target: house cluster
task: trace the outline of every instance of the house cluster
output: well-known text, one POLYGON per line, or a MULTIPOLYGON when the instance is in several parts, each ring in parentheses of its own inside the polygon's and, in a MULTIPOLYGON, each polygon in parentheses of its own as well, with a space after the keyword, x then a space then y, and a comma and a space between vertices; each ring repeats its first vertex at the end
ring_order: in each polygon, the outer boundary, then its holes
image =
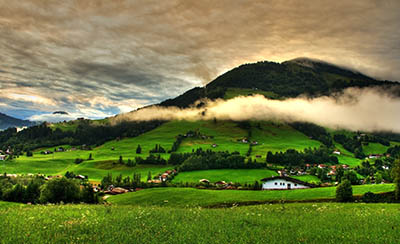
POLYGON ((365 159, 378 159, 384 156, 381 154, 371 154, 365 159))
MULTIPOLYGON (((121 187, 115 187, 112 185, 111 185, 103 192, 106 194, 112 195, 116 195, 126 193, 131 191, 133 190, 129 190, 121 187)), ((96 187, 97 188, 93 188, 95 192, 100 190, 100 188, 96 187)))
MULTIPOLYGON (((228 182, 228 183, 224 181, 218 181, 214 183, 215 186, 219 188, 228 189, 235 189, 236 187, 233 182, 228 182)), ((207 179, 202 179, 198 181, 200 182, 200 183, 208 185, 212 183, 207 179)))
POLYGON ((258 141, 251 141, 247 139, 249 138, 244 138, 236 140, 242 143, 246 143, 245 144, 249 143, 253 145, 258 145, 258 141))
POLYGON ((47 150, 39 152, 44 155, 53 154, 53 152, 49 150, 47 150))
POLYGON ((13 153, 11 149, 9 147, 6 151, 0 150, 0 161, 2 161, 6 160, 7 156, 12 155, 13 155, 13 153))
POLYGON ((148 180, 148 183, 153 183, 158 184, 164 182, 165 182, 171 177, 175 176, 177 172, 174 168, 173 170, 168 170, 163 173, 159 175, 158 179, 156 179, 148 180))

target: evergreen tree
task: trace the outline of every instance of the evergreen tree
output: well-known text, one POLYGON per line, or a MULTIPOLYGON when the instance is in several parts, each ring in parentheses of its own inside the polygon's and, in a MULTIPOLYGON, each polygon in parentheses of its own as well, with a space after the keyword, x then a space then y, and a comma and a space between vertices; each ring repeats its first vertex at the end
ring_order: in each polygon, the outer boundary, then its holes
POLYGON ((136 154, 141 154, 142 150, 140 145, 138 145, 136 150, 136 154))
POLYGON ((152 176, 150 170, 148 173, 147 180, 149 180, 147 181, 152 180, 152 176))

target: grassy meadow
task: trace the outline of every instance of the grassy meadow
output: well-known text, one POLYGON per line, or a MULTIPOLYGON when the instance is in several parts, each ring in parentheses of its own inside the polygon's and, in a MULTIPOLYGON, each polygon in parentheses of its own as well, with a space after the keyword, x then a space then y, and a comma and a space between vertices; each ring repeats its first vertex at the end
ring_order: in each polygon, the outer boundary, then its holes
POLYGON ((222 180, 226 182, 232 182, 244 184, 245 183, 249 183, 253 184, 255 181, 259 181, 264 178, 273 176, 278 174, 274 171, 265 169, 219 169, 215 170, 201 170, 185 172, 180 173, 174 178, 172 182, 183 182, 183 183, 187 182, 198 183, 200 179, 207 179, 211 182, 221 181, 222 180))
POLYGON ((0 214, 3 218, 0 222, 0 243, 30 243, 34 244, 59 243, 170 243, 234 243, 238 244, 279 243, 398 243, 400 233, 398 224, 400 221, 399 204, 348 204, 326 203, 297 203, 295 204, 278 204, 216 209, 198 208, 176 208, 153 206, 147 207, 137 206, 73 205, 29 206, 25 205, 15 206, 0 205, 0 214))
MULTIPOLYGON (((106 200, 112 204, 121 205, 153 206, 188 207, 203 207, 225 205, 231 205, 239 203, 259 203, 284 200, 285 201, 303 201, 325 199, 335 199, 336 187, 325 187, 308 189, 288 190, 262 191, 240 190, 212 190, 189 188, 158 187, 110 197, 106 200)), ((376 193, 394 191, 394 184, 379 184, 377 185, 365 185, 353 186, 353 195, 361 195, 369 191, 376 193)))
MULTIPOLYGON (((247 130, 239 127, 237 123, 230 121, 171 121, 165 123, 157 128, 134 138, 125 138, 110 141, 89 151, 83 150, 71 150, 64 152, 58 152, 48 155, 41 155, 39 151, 48 150, 54 151, 54 147, 35 150, 33 157, 22 156, 12 161, 0 161, 0 172, 27 174, 32 173, 39 173, 49 175, 62 175, 71 170, 76 174, 88 175, 90 180, 97 182, 109 172, 113 173, 115 176, 121 174, 125 176, 131 175, 135 172, 141 173, 144 180, 149 170, 154 175, 172 168, 172 166, 150 166, 142 165, 135 167, 128 167, 123 164, 116 163, 121 155, 124 161, 138 157, 146 158, 157 143, 168 151, 172 146, 178 134, 184 134, 189 131, 198 131, 203 135, 207 135, 208 139, 192 138, 184 138, 177 152, 190 152, 198 148, 209 149, 216 151, 237 151, 246 156, 250 144, 239 141, 249 135, 247 130), (77 164, 73 163, 76 158, 88 159, 91 153, 93 160, 77 164), (141 154, 135 153, 138 145, 143 149, 141 154), (213 143, 218 146, 213 148, 213 143)), ((303 134, 287 125, 276 122, 262 122, 252 121, 251 126, 251 141, 257 141, 258 145, 252 147, 251 157, 259 161, 264 161, 268 151, 277 152, 293 148, 299 150, 311 147, 320 147, 320 142, 312 140, 303 134)), ((182 181, 197 182, 199 178, 221 179, 228 181, 237 181, 242 183, 259 179, 262 174, 254 174, 244 170, 234 175, 229 171, 221 173, 211 171, 207 176, 202 172, 186 173, 178 177, 175 181, 182 181)), ((341 163, 354 167, 360 164, 363 160, 356 159, 353 154, 344 149, 340 144, 334 146, 343 153, 337 157, 341 163)), ((387 147, 375 143, 371 143, 365 147, 365 153, 383 153, 387 147)), ((73 130, 76 124, 67 122, 54 124, 51 126, 65 130, 73 130)), ((91 122, 101 124, 107 123, 106 119, 91 122)), ((167 152, 159 155, 166 159, 170 157, 167 152)), ((70 149, 71 145, 61 145, 65 148, 70 149)))

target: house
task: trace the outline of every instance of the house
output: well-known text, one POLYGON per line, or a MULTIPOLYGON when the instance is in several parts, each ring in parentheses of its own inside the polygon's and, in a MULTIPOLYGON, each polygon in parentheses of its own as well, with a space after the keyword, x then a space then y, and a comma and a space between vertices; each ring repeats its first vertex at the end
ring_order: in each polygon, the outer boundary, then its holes
POLYGON ((219 186, 225 186, 228 184, 224 181, 218 181, 214 183, 216 184, 214 185, 219 186))
POLYGON ((322 164, 320 164, 319 163, 318 168, 322 169, 326 168, 326 165, 322 164))
POLYGON ((217 144, 212 144, 212 147, 215 148, 217 147, 217 144))
POLYGON ((344 169, 349 169, 349 165, 343 164, 342 167, 344 169))
POLYGON ((369 159, 377 159, 383 156, 380 154, 370 154, 369 157, 369 159))
POLYGON ((272 176, 272 177, 261 179, 262 185, 262 190, 276 190, 297 189, 301 189, 312 188, 316 186, 314 185, 306 182, 293 178, 286 176, 272 176))
POLYGON ((78 175, 74 178, 82 180, 86 179, 86 177, 82 175, 78 175))
POLYGON ((200 179, 199 182, 202 183, 208 184, 211 182, 209 180, 205 179, 200 179))
POLYGON ((0 155, 0 161, 4 161, 6 159, 6 155, 0 155))
POLYGON ((335 150, 334 152, 333 150, 333 154, 341 155, 341 152, 339 150, 335 150))
POLYGON ((114 187, 116 188, 111 188, 107 191, 105 191, 105 195, 106 194, 114 195, 121 194, 129 192, 129 190, 119 187, 114 187))

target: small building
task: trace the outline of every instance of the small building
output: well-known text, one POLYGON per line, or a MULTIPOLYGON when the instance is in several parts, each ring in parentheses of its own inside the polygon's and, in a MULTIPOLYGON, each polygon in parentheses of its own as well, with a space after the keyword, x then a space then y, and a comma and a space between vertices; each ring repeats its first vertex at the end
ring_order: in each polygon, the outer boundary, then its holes
POLYGON ((333 154, 341 155, 341 152, 339 150, 335 150, 334 152, 333 150, 333 154))
POLYGON ((382 157, 382 155, 380 154, 370 154, 369 157, 369 159, 377 159, 382 157))
POLYGON ((228 184, 224 181, 218 181, 214 183, 216 184, 214 185, 219 186, 225 186, 228 184))
POLYGON ((199 182, 202 183, 208 184, 211 182, 209 180, 205 179, 200 179, 199 182))
POLYGON ((6 159, 6 155, 0 155, 0 161, 4 161, 6 159))
POLYGON ((272 176, 272 177, 261 179, 262 183, 262 190, 281 190, 300 189, 312 188, 316 186, 315 185, 293 178, 286 176, 272 176))

